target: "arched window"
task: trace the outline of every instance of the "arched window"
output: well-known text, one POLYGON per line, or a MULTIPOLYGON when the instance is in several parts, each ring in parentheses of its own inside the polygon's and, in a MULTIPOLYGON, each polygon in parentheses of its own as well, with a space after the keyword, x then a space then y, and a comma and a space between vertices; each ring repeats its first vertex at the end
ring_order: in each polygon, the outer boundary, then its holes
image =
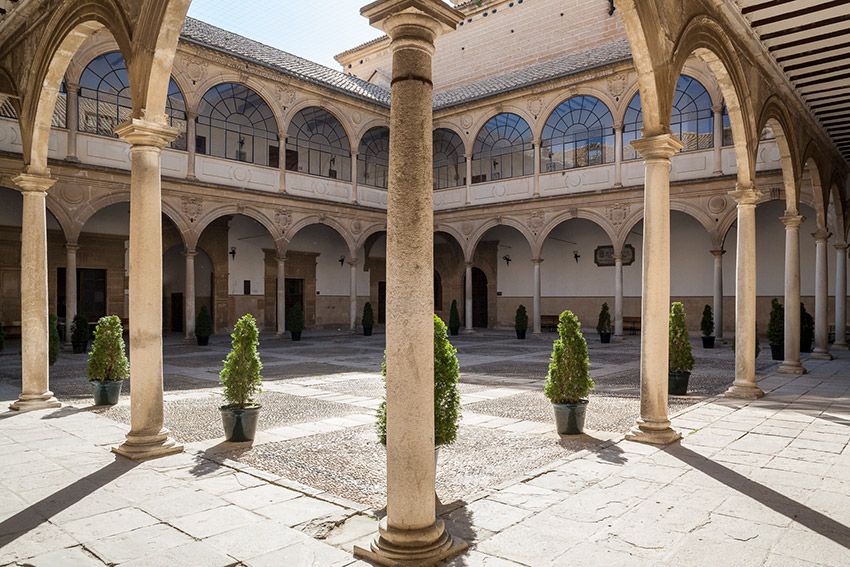
POLYGON ((533 139, 531 129, 524 119, 514 113, 502 113, 491 118, 480 130, 473 146, 472 184, 533 174, 533 139))
MULTIPOLYGON (((673 99, 673 106, 670 125, 672 133, 684 143, 683 151, 693 151, 713 148, 713 114, 710 96, 700 82, 685 75, 680 75, 673 99)), ((625 113, 623 133, 623 159, 634 159, 639 157, 629 143, 641 137, 642 119, 640 96, 639 92, 634 95, 625 113)))
POLYGON ((612 114, 603 102, 593 96, 577 96, 563 102, 552 112, 543 128, 541 143, 541 162, 543 171, 555 171, 613 162, 615 141, 612 114))
MULTIPOLYGON (((127 68, 122 54, 117 51, 101 55, 92 60, 84 70, 80 78, 78 131, 107 136, 115 136, 113 128, 130 119, 132 111, 132 100, 127 68)), ((169 83, 168 96, 166 103, 166 114, 169 120, 169 125, 178 129, 178 135, 169 147, 186 150, 186 112, 184 98, 173 78, 169 83)))
POLYGON ((723 106, 722 117, 722 146, 730 146, 734 145, 731 124, 727 106, 726 107, 725 102, 723 106))
POLYGON ((222 83, 211 88, 204 95, 199 105, 196 132, 196 149, 198 153, 273 167, 279 167, 279 142, 278 127, 271 109, 257 93, 245 85, 234 83, 222 83))
POLYGON ((358 152, 358 183, 385 189, 387 188, 389 156, 389 129, 385 127, 375 127, 367 131, 361 139, 358 152))
POLYGON ((433 131, 433 189, 440 189, 461 186, 466 184, 465 165, 465 158, 463 142, 459 135, 451 129, 440 128, 433 131))
POLYGON ((336 118, 322 108, 308 107, 298 112, 293 118, 287 130, 286 149, 286 169, 319 176, 351 181, 351 152, 348 138, 342 126, 336 118))

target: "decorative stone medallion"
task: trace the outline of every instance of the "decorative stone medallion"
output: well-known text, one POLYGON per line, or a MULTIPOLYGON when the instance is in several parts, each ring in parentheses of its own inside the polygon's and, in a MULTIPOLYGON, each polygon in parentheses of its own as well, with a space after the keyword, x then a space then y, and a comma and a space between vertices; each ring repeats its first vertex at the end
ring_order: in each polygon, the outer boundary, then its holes
POLYGON ((626 87, 626 76, 622 74, 617 74, 608 78, 607 83, 608 91, 611 96, 618 98, 624 94, 626 87))
POLYGON ((274 215, 275 222, 282 232, 285 232, 292 223, 292 216, 291 212, 285 209, 280 208, 275 211, 275 217, 274 215))
POLYGON ((721 213, 725 210, 727 206, 727 202, 725 196, 717 195, 710 198, 708 202, 708 208, 710 212, 716 215, 721 213))
POLYGON ((545 223, 545 215, 543 211, 535 211, 530 217, 528 221, 528 227, 532 230, 534 234, 538 234, 543 227, 545 223))
POLYGON ((199 198, 191 197, 184 197, 181 199, 182 203, 182 208, 183 212, 192 224, 200 216, 202 209, 202 202, 199 198))
POLYGON ((619 203, 608 206, 606 210, 606 216, 615 228, 619 228, 624 223, 630 212, 630 205, 626 203, 619 203))

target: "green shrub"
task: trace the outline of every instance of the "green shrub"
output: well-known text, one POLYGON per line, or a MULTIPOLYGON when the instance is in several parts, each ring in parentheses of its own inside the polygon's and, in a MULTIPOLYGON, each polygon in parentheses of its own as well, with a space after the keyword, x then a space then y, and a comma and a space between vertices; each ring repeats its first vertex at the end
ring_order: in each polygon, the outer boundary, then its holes
POLYGON ((210 337, 213 333, 213 324, 211 315, 206 305, 203 305, 196 316, 195 323, 195 335, 198 337, 210 337))
POLYGON ((605 333, 610 334, 612 325, 611 322, 611 318, 607 301, 602 306, 598 319, 598 321, 596 329, 599 334, 603 334, 605 333))
POLYGON ((521 332, 526 331, 528 327, 528 317, 526 309, 524 305, 519 305, 517 308, 515 318, 515 330, 521 332))
POLYGON ((219 376, 224 390, 224 396, 229 408, 243 408, 255 405, 254 397, 261 392, 262 380, 261 372, 262 365, 258 351, 258 331, 254 317, 250 314, 245 314, 237 322, 231 335, 232 340, 231 349, 226 358, 219 376))
POLYGON ((461 325, 457 303, 457 301, 453 300, 451 305, 450 312, 449 323, 448 327, 455 333, 458 331, 461 325))
POLYGON ((96 325, 91 351, 88 357, 87 370, 88 380, 105 382, 112 381, 120 381, 129 377, 129 363, 125 351, 125 344, 123 338, 123 328, 120 318, 115 315, 101 317, 96 325))
POLYGON ((49 350, 48 355, 49 365, 53 365, 57 361, 59 352, 60 344, 58 325, 58 320, 56 315, 51 314, 49 317, 49 350))
MULTIPOLYGON (((439 317, 434 315, 434 410, 435 446, 447 445, 455 442, 457 436, 458 424, 460 417, 459 367, 457 352, 448 339, 445 325, 439 317)), ((376 427, 380 442, 386 446, 387 424, 387 413, 386 400, 384 400, 377 410, 377 420, 376 427)), ((386 382, 386 360, 381 365, 382 376, 386 382)))
POLYGON ((287 313, 287 326, 290 332, 301 332, 304 328, 304 315, 300 304, 296 303, 287 313))
POLYGON ((714 332, 714 323, 712 307, 710 305, 706 304, 703 311, 701 322, 701 329, 703 336, 708 337, 713 336, 714 332))
POLYGON ((367 302, 364 306, 362 318, 361 323, 364 329, 368 328, 372 328, 374 324, 374 317, 372 308, 371 303, 367 302))
POLYGON ((88 319, 84 316, 78 313, 73 319, 71 341, 75 343, 84 343, 88 341, 90 337, 89 334, 89 328, 88 319))
POLYGON ((801 301, 800 308, 801 309, 800 320, 801 327, 800 338, 801 352, 811 352, 815 334, 815 322, 813 316, 807 312, 803 303, 801 301))
POLYGON ((688 331, 686 325, 684 306, 681 302, 673 302, 671 306, 671 311, 669 319, 669 372, 689 372, 693 369, 694 361, 688 331))
POLYGON ((589 361, 587 344, 582 334, 579 320, 571 311, 567 310, 560 314, 558 328, 559 337, 554 342, 544 389, 544 393, 553 404, 577 403, 582 399, 587 397, 594 384, 589 372, 589 361))
POLYGON ((768 340, 770 345, 775 346, 780 346, 784 344, 784 307, 775 297, 771 303, 771 309, 768 328, 768 340))

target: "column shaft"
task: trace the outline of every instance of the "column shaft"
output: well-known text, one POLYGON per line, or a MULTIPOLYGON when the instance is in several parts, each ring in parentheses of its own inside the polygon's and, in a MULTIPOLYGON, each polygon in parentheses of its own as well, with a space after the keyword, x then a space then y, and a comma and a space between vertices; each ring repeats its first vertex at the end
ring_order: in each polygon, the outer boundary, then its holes
POLYGON ((185 251, 185 283, 184 298, 185 338, 186 342, 194 340, 196 307, 195 306, 196 297, 195 286, 195 262, 196 250, 187 248, 185 251))
POLYGON ((714 169, 713 173, 718 174, 722 173, 722 150, 723 142, 722 105, 713 106, 713 137, 714 141, 713 148, 713 153, 714 169))
POLYGON ((79 161, 77 154, 77 149, 79 105, 78 93, 80 85, 69 83, 66 86, 66 126, 68 133, 66 156, 66 160, 74 162, 79 161))
POLYGON ((55 181, 49 177, 26 174, 21 174, 12 180, 22 190, 23 198, 21 240, 21 332, 22 336, 21 353, 22 392, 18 400, 9 406, 14 410, 28 410, 55 407, 60 405, 49 389, 49 364, 48 360, 49 338, 46 215, 46 193, 55 181))
POLYGON ((285 335, 286 312, 285 307, 285 256, 277 256, 277 292, 276 299, 277 321, 277 335, 281 336, 285 335))
POLYGON ((722 257, 726 250, 719 249, 711 251, 714 257, 714 276, 713 299, 714 327, 714 334, 715 338, 719 339, 723 337, 723 288, 722 257))
POLYGON ((351 179, 352 187, 351 202, 355 204, 358 202, 358 159, 359 153, 353 153, 351 160, 351 179))
POLYGON ((533 333, 538 334, 542 332, 541 323, 541 268, 542 258, 532 258, 533 266, 533 333))
POLYGON ((350 263, 350 330, 354 331, 357 330, 357 317, 358 313, 357 304, 357 258, 351 258, 350 263))
POLYGON ((828 320, 829 316, 828 305, 828 268, 827 245, 830 234, 824 230, 820 230, 812 235, 816 238, 816 262, 815 285, 815 347, 811 358, 826 359, 832 359, 829 349, 828 334, 828 320))
POLYGON ((792 211, 780 218, 785 226, 786 235, 785 244, 785 266, 784 283, 785 287, 784 306, 784 361, 777 370, 782 373, 795 374, 802 374, 806 372, 800 361, 800 336, 801 330, 800 307, 800 263, 799 240, 799 227, 804 218, 792 211))
POLYGON ((533 167, 533 197, 539 197, 540 195, 541 153, 541 149, 540 140, 538 139, 533 142, 533 154, 534 158, 533 167))
POLYGON ((614 334, 617 336, 623 336, 623 270, 622 257, 618 255, 614 256, 615 268, 615 286, 614 309, 614 334))
POLYGON ((465 154, 466 178, 466 203, 467 205, 471 204, 472 200, 471 180, 472 178, 472 154, 465 154))
POLYGON ((643 279, 641 351, 640 373, 641 379, 640 417, 628 435, 630 439, 652 443, 668 443, 680 438, 680 434, 672 429, 669 421, 667 404, 668 390, 668 337, 670 290, 670 213, 669 184, 671 157, 682 148, 682 143, 670 134, 642 138, 632 144, 645 160, 644 223, 643 257, 642 274, 643 279))
POLYGON ((465 295, 465 327, 467 331, 473 331, 473 308, 472 285, 472 263, 466 262, 464 289, 465 295))
POLYGON ((834 346, 846 347, 846 318, 847 272, 847 244, 835 244, 836 253, 835 308, 835 337, 834 346))
POLYGON ((614 187, 622 187, 622 163, 623 141, 622 132, 623 134, 623 125, 618 123, 614 127, 615 142, 614 181, 614 187))
POLYGON ((73 320, 77 313, 77 251, 80 247, 74 242, 68 242, 66 245, 66 257, 65 300, 66 308, 65 312, 66 326, 66 343, 70 344, 71 340, 73 320))
POLYGON ((194 181, 196 178, 195 168, 196 162, 196 120, 197 114, 193 112, 186 112, 187 120, 187 178, 194 181))

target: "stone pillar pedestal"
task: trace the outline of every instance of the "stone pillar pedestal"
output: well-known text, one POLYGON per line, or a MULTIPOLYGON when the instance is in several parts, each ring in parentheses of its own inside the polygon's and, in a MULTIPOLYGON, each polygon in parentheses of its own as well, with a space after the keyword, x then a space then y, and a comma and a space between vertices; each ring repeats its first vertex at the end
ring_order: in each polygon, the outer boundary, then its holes
POLYGON ((786 233, 785 252, 785 261, 784 332, 784 362, 778 367, 778 372, 786 374, 805 374, 806 370, 800 362, 800 323, 800 264, 799 241, 799 228, 804 219, 799 215, 792 212, 787 212, 780 220, 785 226, 786 233))
POLYGON ((816 240, 815 302, 815 346, 811 358, 829 360, 833 358, 829 352, 828 331, 828 266, 827 247, 828 239, 831 235, 827 230, 820 230, 812 234, 816 240))
POLYGON ((737 202, 736 298, 735 369, 735 379, 732 386, 724 393, 728 397, 754 399, 762 397, 765 393, 757 386, 755 377, 756 319, 756 228, 755 207, 762 194, 753 187, 740 187, 730 194, 737 202))
POLYGON ((465 297, 465 328, 468 332, 473 330, 473 307, 472 284, 472 262, 466 262, 464 288, 465 297))
POLYGON ((47 190, 56 182, 47 175, 38 175, 23 173, 12 179, 21 191, 23 196, 21 242, 21 354, 22 392, 18 400, 10 405, 11 410, 34 410, 57 407, 61 405, 49 389, 49 363, 48 358, 49 338, 47 253, 46 198, 47 190))
POLYGON ((617 336, 623 336, 623 267, 621 255, 614 255, 615 269, 615 286, 614 309, 614 334, 617 336))
POLYGON ((66 307, 65 316, 66 338, 65 340, 66 344, 71 344, 73 322, 74 318, 77 314, 77 252, 80 246, 75 242, 68 242, 66 245, 66 276, 65 280, 66 292, 66 307))
POLYGON ((834 244, 836 252, 835 309, 835 339, 833 345, 837 347, 847 347, 846 336, 846 321, 847 269, 847 252, 848 246, 846 243, 834 244))
POLYGON ((714 335, 717 340, 723 338, 723 286, 722 257, 726 250, 722 249, 710 250, 714 258, 714 276, 713 299, 714 325, 714 335))
POLYGON ((115 129, 119 137, 131 144, 130 223, 129 248, 129 292, 131 428, 124 443, 112 450, 118 454, 134 460, 141 460, 180 452, 184 449, 169 437, 169 431, 163 427, 162 276, 162 241, 161 150, 176 136, 176 129, 157 123, 135 118, 115 129))
POLYGON ((682 436, 672 428, 668 416, 668 376, 669 360, 668 356, 670 296, 670 203, 669 195, 670 158, 682 148, 682 143, 669 133, 644 138, 631 143, 645 160, 644 234, 642 259, 643 287, 641 322, 642 327, 640 372, 641 380, 640 417, 626 437, 631 440, 656 444, 666 444, 678 439, 682 436))
POLYGON ((357 330, 357 317, 358 313, 357 304, 357 258, 352 258, 349 262, 350 268, 350 330, 355 331, 357 330))
POLYGON ((542 332, 541 323, 541 273, 540 269, 543 258, 532 258, 533 268, 533 334, 539 334, 542 332))
POLYGON ((278 256, 276 260, 277 262, 277 293, 276 300, 277 322, 277 336, 281 337, 285 335, 286 314, 285 305, 285 256, 278 256))
POLYGON ((438 0, 380 0, 367 5, 361 12, 374 25, 383 29, 391 37, 392 65, 392 100, 390 118, 390 160, 387 219, 386 369, 387 405, 387 516, 381 521, 377 535, 368 549, 355 546, 354 555, 380 565, 434 565, 466 548, 467 544, 453 538, 435 512, 434 371, 432 126, 432 90, 431 73, 435 39, 441 32, 453 29, 464 15, 438 0))
POLYGON ((195 286, 195 259, 197 252, 194 248, 187 248, 184 253, 185 257, 185 287, 184 294, 185 342, 191 342, 195 341, 195 301, 196 297, 195 286))

